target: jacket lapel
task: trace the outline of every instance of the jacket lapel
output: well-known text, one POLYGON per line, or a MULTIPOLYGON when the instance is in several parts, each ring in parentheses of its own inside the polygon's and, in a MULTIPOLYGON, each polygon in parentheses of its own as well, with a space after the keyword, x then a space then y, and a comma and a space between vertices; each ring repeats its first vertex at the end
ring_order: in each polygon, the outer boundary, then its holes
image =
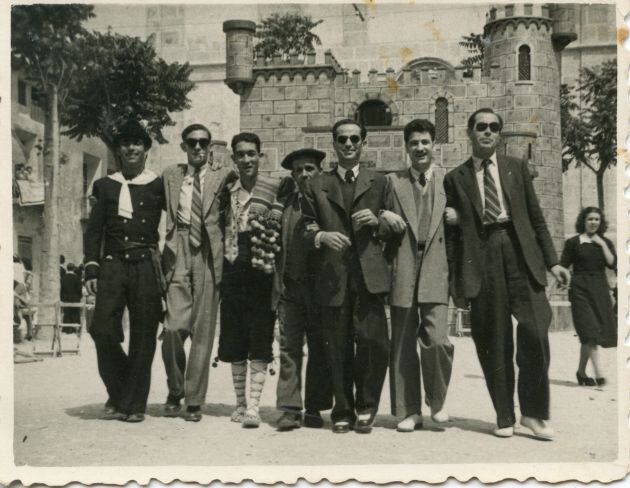
POLYGON ((221 171, 212 171, 208 166, 204 178, 204 185, 202 194, 203 216, 207 216, 217 194, 219 185, 221 181, 222 173, 221 171))
POLYGON ((354 195, 353 200, 353 206, 356 201, 370 188, 374 177, 373 173, 369 170, 362 168, 359 172, 355 185, 354 195))
POLYGON ((446 197, 443 185, 443 176, 441 172, 434 170, 433 176, 434 192, 434 199, 430 224, 429 230, 428 241, 431 241, 436 232, 439 225, 442 222, 444 210, 446 205, 446 197))
POLYGON ((479 218, 481 219, 483 215, 483 209, 479 189, 477 183, 472 157, 460 168, 461 182, 463 187, 478 214, 479 218))
POLYGON ((499 176, 501 181, 501 187, 503 195, 504 200, 504 204, 508 206, 506 210, 511 210, 511 201, 512 179, 512 168, 509 162, 501 156, 497 154, 497 160, 499 176))
POLYGON ((337 176, 334 171, 323 176, 322 189, 326 194, 327 198, 333 203, 342 209, 345 210, 344 202, 341 187, 341 182, 337 176))
POLYGON ((404 178, 397 178, 394 187, 394 192, 409 223, 412 232, 417 241, 418 238, 417 233, 418 229, 417 210, 413 193, 412 183, 408 171, 404 178))
POLYGON ((178 165, 178 170, 171 173, 169 184, 170 192, 170 208, 173 221, 175 222, 177 218, 177 213, 179 202, 179 197, 185 174, 186 170, 186 165, 178 165))

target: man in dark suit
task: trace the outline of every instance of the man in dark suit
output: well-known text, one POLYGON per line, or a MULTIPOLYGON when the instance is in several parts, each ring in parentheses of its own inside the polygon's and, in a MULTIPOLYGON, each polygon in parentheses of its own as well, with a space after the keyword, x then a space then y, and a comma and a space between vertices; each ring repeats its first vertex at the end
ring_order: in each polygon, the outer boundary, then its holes
POLYGON ((390 288, 387 264, 378 235, 378 212, 385 208, 388 190, 385 177, 365 167, 360 167, 359 160, 366 136, 366 129, 353 120, 342 119, 333 126, 333 145, 339 160, 337 168, 314 178, 307 185, 303 210, 306 228, 305 237, 310 248, 315 249, 316 275, 316 299, 322 307, 322 326, 331 373, 335 403, 331 416, 334 423, 333 432, 347 433, 356 421, 356 431, 370 433, 375 417, 387 368, 389 342, 383 301, 382 297, 390 288), (356 387, 356 399, 352 387, 356 387))
POLYGON ((162 315, 161 298, 164 286, 158 251, 158 227, 164 203, 164 192, 162 180, 145 167, 147 154, 152 144, 150 136, 138 122, 130 121, 117 130, 114 142, 122 170, 94 182, 92 195, 94 203, 91 210, 84 238, 86 288, 90 294, 97 295, 90 333, 95 343, 99 372, 109 395, 105 410, 108 417, 133 422, 143 422, 150 386, 151 366, 156 346, 157 328, 162 315), (122 318, 125 307, 129 310, 130 333, 129 350, 126 354, 121 344, 124 340, 122 318))
POLYGON ((303 242, 300 221, 302 216, 301 207, 302 193, 308 180, 321 172, 321 165, 326 153, 315 149, 306 148, 289 153, 282 162, 280 166, 291 171, 291 176, 283 182, 278 198, 284 205, 281 226, 282 245, 280 255, 276 262, 272 306, 278 309, 280 328, 280 368, 277 389, 277 408, 283 412, 277 423, 278 431, 292 430, 302 425, 302 407, 305 407, 303 426, 317 428, 324 426, 320 411, 332 408, 332 395, 330 375, 324 351, 324 343, 321 330, 319 307, 315 302, 313 295, 315 282, 312 257, 303 242), (305 335, 308 348, 308 359, 306 370, 304 404, 301 396, 303 351, 305 335))
POLYGON ((185 398, 186 408, 185 421, 199 422, 202 418, 200 407, 204 403, 208 385, 210 358, 214 341, 219 300, 218 287, 222 277, 223 259, 223 237, 219 224, 219 194, 228 182, 236 180, 236 172, 228 168, 214 169, 211 165, 211 133, 203 124, 191 124, 183 130, 181 148, 187 155, 187 164, 172 165, 165 169, 162 177, 164 184, 166 203, 166 234, 162 261, 168 288, 166 296, 166 311, 162 347, 162 355, 167 375, 169 394, 164 408, 166 416, 178 416, 181 398, 185 398), (191 343, 188 361, 184 348, 184 342, 189 336, 191 343))
POLYGON ((489 108, 482 108, 471 115, 468 121, 468 133, 473 149, 473 156, 446 175, 444 184, 447 197, 447 206, 455 209, 457 215, 446 220, 458 224, 451 230, 453 239, 449 241, 448 251, 453 271, 452 291, 455 297, 471 301, 472 335, 497 417, 496 437, 509 437, 513 435, 514 415, 514 378, 512 324, 511 315, 518 321, 517 336, 518 391, 522 425, 532 430, 535 437, 552 440, 554 433, 549 423, 549 384, 548 375, 549 359, 548 327, 551 319, 551 309, 545 294, 547 269, 562 283, 569 283, 568 271, 560 265, 541 209, 538 202, 526 161, 497 155, 496 150, 503 125, 502 119, 489 108))
MULTIPOLYGON (((60 289, 60 298, 62 302, 71 303, 76 303, 81 302, 83 296, 81 279, 76 272, 76 266, 72 263, 68 263, 65 273, 61 276, 60 289)), ((79 324, 81 320, 81 309, 68 307, 63 309, 63 323, 70 324, 79 324)), ((67 333, 72 333, 76 330, 72 327, 62 327, 62 332, 67 333)))

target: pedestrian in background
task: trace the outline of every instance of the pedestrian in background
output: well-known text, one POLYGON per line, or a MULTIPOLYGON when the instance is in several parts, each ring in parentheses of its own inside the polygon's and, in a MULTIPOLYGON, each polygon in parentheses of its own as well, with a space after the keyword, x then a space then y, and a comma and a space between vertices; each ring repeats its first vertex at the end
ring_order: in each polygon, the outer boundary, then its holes
POLYGON ((617 324, 605 270, 606 268, 615 269, 616 263, 616 255, 613 243, 604 236, 607 229, 607 223, 602 210, 596 207, 586 207, 580 211, 575 226, 577 235, 566 241, 560 263, 566 267, 571 266, 573 273, 569 295, 574 326, 581 344, 578 368, 576 378, 580 386, 601 386, 606 383, 599 357, 599 347, 617 347, 617 324), (586 369, 589 359, 596 378, 588 377, 586 369))

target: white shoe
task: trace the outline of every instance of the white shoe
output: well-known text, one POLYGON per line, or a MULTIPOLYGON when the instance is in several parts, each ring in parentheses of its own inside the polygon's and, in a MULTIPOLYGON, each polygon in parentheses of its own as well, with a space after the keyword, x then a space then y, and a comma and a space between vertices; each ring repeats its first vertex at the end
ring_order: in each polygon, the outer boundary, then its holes
POLYGON ((421 415, 417 414, 413 414, 400 421, 397 425, 397 432, 413 432, 414 430, 418 430, 422 429, 423 423, 423 419, 421 415))
POLYGON ((503 438, 508 438, 513 436, 514 432, 514 427, 512 426, 501 428, 497 426, 497 427, 494 428, 493 433, 495 436, 503 438))
POLYGON ((533 417, 521 416, 521 425, 531 430, 536 438, 544 440, 552 440, 555 434, 553 429, 546 420, 531 418, 533 417))
POLYGON ((432 409, 431 417, 434 422, 439 423, 445 423, 449 421, 449 416, 447 411, 444 408, 434 413, 432 409))

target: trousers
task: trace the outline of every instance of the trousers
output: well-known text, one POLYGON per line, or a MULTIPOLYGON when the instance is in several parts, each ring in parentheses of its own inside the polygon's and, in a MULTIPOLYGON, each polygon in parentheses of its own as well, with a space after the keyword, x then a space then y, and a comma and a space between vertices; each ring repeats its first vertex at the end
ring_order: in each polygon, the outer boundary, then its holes
POLYGON ((328 364, 325 355, 319 307, 315 302, 309 286, 304 283, 285 278, 285 288, 279 304, 280 344, 280 367, 277 388, 277 405, 278 409, 289 408, 301 410, 303 406, 309 411, 329 410, 332 406, 332 389, 328 364), (302 384, 303 346, 305 336, 308 349, 308 358, 306 367, 304 405, 301 396, 302 384))
POLYGON ((215 336, 217 316, 219 304, 219 293, 216 285, 212 268, 212 259, 207 238, 203 232, 202 245, 196 250, 189 245, 189 229, 177 229, 177 254, 173 276, 168 288, 166 298, 167 307, 162 344, 162 356, 166 371, 169 396, 173 399, 185 398, 187 406, 199 406, 204 403, 208 387, 210 359, 215 336), (191 343, 188 361, 184 349, 184 341, 190 337, 191 343))
POLYGON ((484 249, 483 275, 479 294, 471 300, 471 333, 497 417, 497 424, 499 428, 512 426, 515 422, 514 407, 514 396, 515 378, 513 359, 514 352, 512 314, 517 321, 516 361, 519 369, 518 386, 519 405, 522 415, 540 419, 548 419, 550 398, 548 372, 550 357, 548 330, 552 314, 544 289, 530 277, 513 229, 500 229, 490 233, 484 249))
POLYGON ((136 259, 130 260, 108 255, 101 263, 94 314, 90 333, 95 343, 99 373, 106 387, 109 397, 109 403, 123 414, 144 413, 150 388, 151 368, 156 346, 157 328, 162 315, 160 294, 153 265, 148 253, 136 259), (123 338, 122 316, 126 306, 129 311, 129 332, 130 336, 128 354, 122 349, 123 338))

